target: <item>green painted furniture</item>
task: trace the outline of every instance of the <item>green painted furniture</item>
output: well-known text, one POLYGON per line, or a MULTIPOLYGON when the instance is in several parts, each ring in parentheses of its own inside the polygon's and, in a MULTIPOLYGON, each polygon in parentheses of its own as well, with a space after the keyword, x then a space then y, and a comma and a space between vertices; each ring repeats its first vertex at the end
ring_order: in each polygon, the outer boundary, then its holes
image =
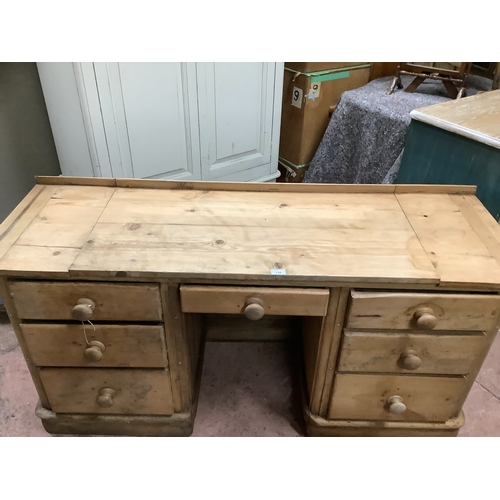
POLYGON ((471 184, 477 186, 477 196, 497 221, 500 221, 500 90, 481 94, 420 109, 411 112, 412 121, 409 128, 402 160, 396 183, 409 184, 471 184))

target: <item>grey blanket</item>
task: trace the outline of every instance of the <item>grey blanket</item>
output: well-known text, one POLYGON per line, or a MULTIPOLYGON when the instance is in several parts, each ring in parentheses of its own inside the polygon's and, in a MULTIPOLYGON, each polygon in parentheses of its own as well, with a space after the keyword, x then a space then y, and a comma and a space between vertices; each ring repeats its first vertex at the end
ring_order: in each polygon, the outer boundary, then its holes
MULTIPOLYGON (((407 93, 396 88, 392 95, 385 95, 393 77, 384 77, 373 81, 358 89, 344 92, 335 110, 319 147, 304 178, 304 182, 313 183, 393 183, 397 175, 403 152, 407 131, 411 120, 409 114, 414 109, 445 102, 450 100, 443 84, 437 81, 427 80, 412 93, 407 93)), ((491 90, 491 80, 474 76, 469 78, 468 96, 475 94, 479 90, 491 90)), ((402 81, 405 89, 413 77, 403 76, 402 81)))

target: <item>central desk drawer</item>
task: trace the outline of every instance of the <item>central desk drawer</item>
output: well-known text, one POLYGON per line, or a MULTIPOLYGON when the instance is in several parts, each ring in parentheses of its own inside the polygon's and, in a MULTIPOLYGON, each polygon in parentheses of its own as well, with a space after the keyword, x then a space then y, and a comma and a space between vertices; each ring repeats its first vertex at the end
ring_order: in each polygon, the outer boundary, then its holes
POLYGON ((464 388, 465 378, 461 377, 432 377, 401 375, 337 374, 335 378, 333 394, 329 412, 329 418, 334 419, 361 420, 436 421, 443 422, 451 418, 456 417, 460 409, 459 404, 460 397, 464 388), (394 411, 398 409, 398 413, 391 413, 391 405, 394 411), (401 401, 392 399, 397 396, 401 397, 401 401))
POLYGON ((126 284, 71 282, 46 282, 14 281, 9 284, 9 289, 17 311, 18 316, 22 319, 47 320, 74 320, 73 310, 80 299, 90 299, 95 305, 90 319, 98 321, 161 321, 162 315, 160 294, 158 284, 126 284))
POLYGON ((86 344, 82 324, 30 324, 23 323, 21 328, 33 361, 37 366, 82 367, 118 367, 159 368, 167 366, 166 352, 163 327, 159 325, 95 325, 95 330, 88 323, 84 329, 90 346, 86 344))
POLYGON ((338 371, 343 372, 407 373, 466 375, 471 372, 478 357, 484 347, 485 338, 484 334, 470 335, 423 334, 399 332, 370 333, 345 330, 339 360, 338 371))
POLYGON ((329 295, 329 289, 253 287, 215 286, 180 285, 182 311, 186 313, 244 314, 250 319, 258 319, 264 315, 325 316, 327 310, 329 295))
POLYGON ((116 369, 41 368, 39 372, 52 409, 56 413, 132 414, 147 415, 171 415, 174 411, 169 372, 164 370, 116 369))
POLYGON ((346 326, 350 328, 389 329, 453 330, 482 331, 489 330, 500 307, 500 295, 463 294, 372 292, 351 291, 351 301, 346 326))

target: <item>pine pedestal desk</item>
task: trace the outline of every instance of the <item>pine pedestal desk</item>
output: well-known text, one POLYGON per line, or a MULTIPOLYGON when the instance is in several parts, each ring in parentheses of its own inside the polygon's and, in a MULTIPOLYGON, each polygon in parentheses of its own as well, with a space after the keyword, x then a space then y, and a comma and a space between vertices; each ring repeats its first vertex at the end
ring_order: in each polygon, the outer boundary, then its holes
POLYGON ((0 227, 0 290, 40 398, 36 413, 48 431, 55 434, 190 435, 194 423, 207 321, 217 316, 236 318, 245 330, 265 338, 269 318, 286 318, 299 333, 304 384, 304 411, 307 436, 455 436, 464 421, 462 406, 499 328, 500 294, 500 227, 475 196, 475 187, 461 186, 193 183, 142 180, 39 177, 34 188, 0 227))

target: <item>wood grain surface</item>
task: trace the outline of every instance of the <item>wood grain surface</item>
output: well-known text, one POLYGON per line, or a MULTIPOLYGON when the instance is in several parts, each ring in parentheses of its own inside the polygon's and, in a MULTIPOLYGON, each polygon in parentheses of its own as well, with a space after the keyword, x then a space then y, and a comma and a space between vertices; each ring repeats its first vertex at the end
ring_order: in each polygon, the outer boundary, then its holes
POLYGON ((346 325, 350 328, 389 329, 419 329, 415 321, 415 314, 418 309, 426 307, 431 309, 438 322, 432 330, 477 331, 485 331, 490 329, 500 307, 500 296, 496 295, 472 294, 460 294, 376 292, 352 290, 351 295, 351 301, 346 325))
POLYGON ((500 90, 495 90, 460 99, 418 109, 411 113, 414 118, 476 140, 487 143, 492 146, 500 148, 500 90))
POLYGON ((105 347, 102 359, 98 361, 90 361, 86 359, 84 354, 87 347, 82 325, 72 324, 44 324, 24 323, 21 328, 33 361, 37 366, 58 367, 108 367, 121 368, 125 367, 144 368, 166 368, 167 364, 164 333, 162 326, 134 325, 93 325, 86 325, 85 334, 89 342, 94 341, 101 341, 105 347))
POLYGON ((333 394, 329 412, 329 418, 370 420, 405 421, 439 421, 443 422, 456 416, 461 408, 459 401, 465 381, 463 377, 427 377, 421 376, 361 374, 337 374, 335 378, 333 394), (400 395, 408 409, 403 413, 399 414, 391 414, 387 407, 387 399, 394 395, 400 395))
POLYGON ((206 286, 188 285, 181 285, 180 289, 182 310, 189 313, 238 314, 243 314, 247 300, 254 298, 261 299, 266 314, 275 315, 310 316, 322 316, 326 315, 329 293, 328 289, 318 289, 263 287, 206 286))
POLYGON ((57 413, 129 414, 144 415, 171 415, 174 411, 169 371, 163 370, 79 368, 40 368, 40 375, 47 393, 52 410, 57 413), (109 407, 101 407, 95 402, 102 388, 111 388, 116 392, 113 405, 109 407))
POLYGON ((79 299, 84 298, 91 299, 96 305, 93 313, 92 320, 123 321, 160 321, 162 317, 161 301, 158 284, 132 284, 60 282, 14 281, 9 284, 9 290, 20 318, 39 320, 73 320, 72 310, 79 299))
POLYGON ((345 330, 343 337, 343 341, 338 363, 338 371, 343 372, 403 373, 466 375, 472 371, 475 361, 480 354, 485 344, 485 335, 445 335, 392 332, 360 332, 345 330), (401 362, 401 356, 411 349, 421 361, 421 365, 413 370, 405 369, 401 362))
POLYGON ((222 281, 247 280, 272 284, 343 283, 439 285, 459 288, 500 289, 500 229, 488 221, 473 193, 475 188, 464 186, 416 186, 306 185, 291 189, 287 184, 206 183, 119 179, 100 179, 98 183, 88 179, 45 178, 2 225, 0 236, 0 273, 9 276, 63 277, 107 279, 210 279, 222 281), (275 275, 277 269, 286 274, 275 275))

